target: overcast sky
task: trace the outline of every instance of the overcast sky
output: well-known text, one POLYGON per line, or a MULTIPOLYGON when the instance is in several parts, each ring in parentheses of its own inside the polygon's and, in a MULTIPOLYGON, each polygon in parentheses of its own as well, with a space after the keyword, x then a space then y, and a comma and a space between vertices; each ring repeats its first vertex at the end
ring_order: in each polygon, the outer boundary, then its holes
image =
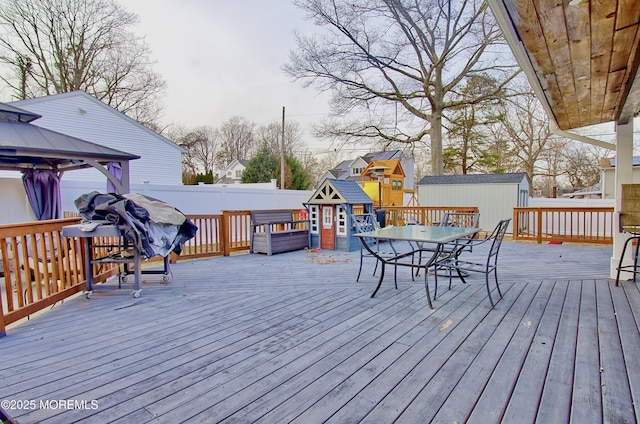
POLYGON ((127 0, 122 2, 126 9, 137 14, 140 20, 137 30, 146 40, 157 63, 154 68, 166 80, 168 87, 165 99, 164 124, 179 123, 191 127, 206 125, 216 126, 235 115, 242 116, 260 125, 282 120, 282 106, 286 108, 286 119, 298 121, 304 127, 328 113, 327 95, 322 95, 312 88, 303 88, 299 82, 294 82, 280 69, 288 60, 289 51, 295 48, 294 29, 308 33, 314 29, 312 23, 304 19, 304 13, 286 0, 127 0))

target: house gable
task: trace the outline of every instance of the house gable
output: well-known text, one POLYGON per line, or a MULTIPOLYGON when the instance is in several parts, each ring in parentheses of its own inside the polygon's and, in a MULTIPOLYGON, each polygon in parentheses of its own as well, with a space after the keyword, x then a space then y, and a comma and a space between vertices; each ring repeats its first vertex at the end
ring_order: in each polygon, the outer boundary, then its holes
POLYGON ((354 180, 340 180, 326 179, 314 193, 306 204, 372 204, 372 201, 354 180))
POLYGON ((350 165, 350 176, 354 177, 358 177, 362 175, 362 173, 365 169, 367 167, 368 163, 366 160, 361 157, 359 157, 353 161, 350 165))

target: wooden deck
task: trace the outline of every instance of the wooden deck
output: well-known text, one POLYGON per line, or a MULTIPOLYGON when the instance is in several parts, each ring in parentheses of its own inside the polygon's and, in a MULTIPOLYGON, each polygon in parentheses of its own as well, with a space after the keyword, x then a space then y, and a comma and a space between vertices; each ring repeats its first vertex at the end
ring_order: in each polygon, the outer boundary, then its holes
POLYGON ((431 311, 427 306, 422 278, 412 282, 408 268, 399 270, 399 289, 395 291, 390 274, 375 299, 369 297, 377 278, 367 274, 355 284, 359 253, 300 251, 271 256, 246 254, 173 264, 173 280, 166 285, 156 276, 146 276, 141 299, 129 298, 129 289, 111 290, 99 285, 90 300, 76 296, 38 316, 8 329, 8 335, 0 340, 0 399, 17 402, 34 401, 17 409, 2 408, 21 423, 118 422, 124 423, 167 422, 318 422, 495 423, 592 423, 639 422, 636 406, 640 400, 640 334, 638 328, 640 293, 635 284, 626 282, 617 288, 607 277, 611 247, 548 245, 505 242, 499 260, 504 298, 491 310, 482 275, 470 277, 468 285, 457 282, 451 290, 442 289, 431 311))

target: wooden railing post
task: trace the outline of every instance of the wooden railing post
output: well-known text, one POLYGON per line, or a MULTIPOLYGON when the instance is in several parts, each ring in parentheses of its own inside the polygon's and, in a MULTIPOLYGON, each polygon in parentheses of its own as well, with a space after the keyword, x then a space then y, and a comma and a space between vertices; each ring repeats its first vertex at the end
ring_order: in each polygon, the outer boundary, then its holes
POLYGON ((540 244, 542 243, 542 227, 543 229, 542 223, 543 215, 542 210, 541 208, 537 208, 537 243, 540 244))
POLYGON ((3 294, 1 292, 0 294, 0 338, 6 336, 6 329, 4 316, 4 312, 2 304, 2 298, 3 294))
POLYGON ((230 256, 230 230, 231 226, 229 225, 230 215, 228 211, 222 211, 221 231, 222 235, 222 250, 224 256, 230 256))

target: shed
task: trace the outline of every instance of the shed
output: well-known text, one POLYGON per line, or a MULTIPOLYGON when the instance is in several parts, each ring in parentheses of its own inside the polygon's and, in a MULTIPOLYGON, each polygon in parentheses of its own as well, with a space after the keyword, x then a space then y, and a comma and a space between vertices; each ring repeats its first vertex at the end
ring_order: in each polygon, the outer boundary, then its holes
POLYGON ((308 201, 304 203, 309 212, 311 243, 310 247, 346 251, 352 251, 360 249, 360 241, 353 235, 355 230, 350 217, 354 213, 371 213, 373 208, 373 202, 356 182, 352 180, 325 179, 308 201))
POLYGON ((418 182, 418 200, 420 205, 449 207, 458 206, 478 207, 480 214, 479 226, 487 231, 493 229, 501 219, 513 217, 514 207, 527 207, 530 190, 530 182, 527 173, 504 173, 502 174, 482 174, 438 176, 425 176, 418 182))
MULTIPOLYGON (((13 102, 10 104, 42 116, 34 125, 93 143, 100 146, 130 153, 141 158, 131 163, 130 180, 132 184, 140 184, 146 181, 153 184, 168 185, 182 185, 182 154, 185 150, 171 141, 94 97, 82 91, 75 91, 13 102)), ((69 174, 65 179, 100 183, 104 183, 104 176, 92 169, 88 169, 69 174)))

